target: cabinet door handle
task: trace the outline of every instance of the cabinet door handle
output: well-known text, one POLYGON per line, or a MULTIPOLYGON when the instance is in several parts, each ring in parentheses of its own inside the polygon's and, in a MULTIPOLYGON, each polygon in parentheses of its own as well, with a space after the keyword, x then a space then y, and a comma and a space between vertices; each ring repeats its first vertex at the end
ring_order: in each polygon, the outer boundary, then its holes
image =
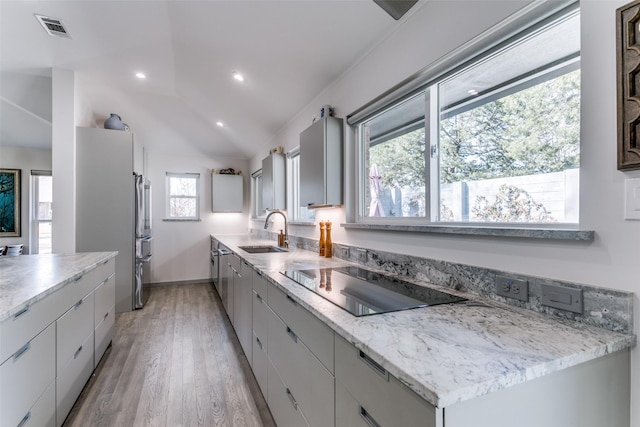
POLYGON ((22 309, 13 316, 13 320, 15 320, 21 316, 25 314, 30 310, 30 306, 28 305, 22 309))
POLYGON ((260 303, 263 303, 263 299, 260 295, 256 293, 256 297, 260 303))
POLYGON ((31 412, 29 411, 23 418, 17 426, 18 427, 22 427, 28 422, 31 417, 31 412))
POLYGON ((364 420, 368 426, 373 427, 380 427, 380 424, 377 423, 365 409, 361 406, 360 407, 360 415, 364 420))
POLYGON ((14 363, 16 361, 30 349, 30 342, 28 342, 14 354, 13 359, 14 363))
POLYGON ((103 318, 103 321, 105 318, 106 320, 109 315, 109 312, 105 313, 105 314, 103 318))
POLYGON ((107 264, 110 260, 107 260, 103 262, 100 264, 103 265, 107 264))
POLYGON ((287 326, 286 331, 290 338, 296 343, 297 343, 297 339, 298 339, 296 334, 292 331, 290 327, 287 326))
POLYGON ((79 355, 83 348, 83 346, 81 345, 78 350, 74 353, 74 359, 76 359, 78 355, 79 355))
POLYGON ((258 345, 261 348, 259 349, 263 349, 263 346, 259 338, 257 337, 256 336, 256 341, 258 345))
POLYGON ((297 412, 298 406, 297 402, 292 394, 289 389, 288 387, 286 390, 287 395, 293 406, 297 412))
POLYGON ((286 295, 287 300, 293 304, 293 305, 297 305, 297 303, 290 295, 286 295))
POLYGON ((82 305, 83 301, 82 299, 80 300, 74 305, 74 309, 77 309, 82 305))
POLYGON ((82 275, 78 276, 78 277, 74 279, 74 282, 77 282, 82 279, 84 275, 82 275))
POLYGON ((389 381, 389 375, 387 371, 379 364, 372 359, 362 351, 359 351, 359 356, 360 360, 364 362, 368 366, 372 369, 378 374, 382 376, 387 381, 389 381))

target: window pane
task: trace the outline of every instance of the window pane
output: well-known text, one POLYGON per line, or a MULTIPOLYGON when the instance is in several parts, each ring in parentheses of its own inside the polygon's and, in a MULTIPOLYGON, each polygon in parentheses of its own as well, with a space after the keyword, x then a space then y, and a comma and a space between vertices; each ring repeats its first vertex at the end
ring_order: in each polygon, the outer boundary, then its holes
POLYGON ((52 176, 35 176, 34 179, 38 180, 37 187, 38 191, 37 198, 37 205, 36 218, 42 220, 52 219, 52 176))
POLYGON ((40 222, 37 224, 38 242, 38 254, 46 254, 51 253, 52 247, 52 222, 40 222))
POLYGON ((196 198, 184 198, 174 197, 170 199, 170 217, 188 217, 192 218, 196 217, 196 198))
POLYGON ((179 177, 170 177, 170 187, 169 191, 171 196, 188 196, 195 197, 197 192, 196 187, 197 180, 195 178, 179 177))
POLYGON ((424 217, 426 213, 426 174, 425 151, 426 147, 424 118, 425 114, 425 94, 421 93, 374 118, 364 123, 363 130, 365 149, 365 168, 364 203, 362 215, 366 217, 424 217))
POLYGON ((580 120, 579 20, 574 17, 523 41, 498 54, 467 69, 439 85, 440 112, 439 141, 440 221, 528 223, 578 222, 578 207, 580 120))

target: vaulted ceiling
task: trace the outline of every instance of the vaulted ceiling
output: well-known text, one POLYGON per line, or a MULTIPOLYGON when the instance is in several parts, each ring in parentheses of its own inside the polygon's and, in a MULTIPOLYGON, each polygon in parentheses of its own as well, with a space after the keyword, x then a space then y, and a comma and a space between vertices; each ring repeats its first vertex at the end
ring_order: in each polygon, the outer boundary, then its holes
POLYGON ((39 135, 47 135, 46 125, 51 119, 51 109, 33 107, 39 103, 28 99, 27 91, 46 90, 46 83, 21 85, 19 76, 49 77, 51 67, 74 70, 98 126, 113 112, 120 114, 133 130, 151 136, 150 126, 161 129, 165 137, 156 139, 168 149, 172 135, 189 143, 182 151, 217 156, 249 157, 273 143, 274 135, 305 106, 314 101, 327 86, 400 25, 371 0, 153 1, 23 1, 1 0, 0 5, 0 69, 4 77, 0 82, 0 108, 1 144, 14 145, 21 139, 34 142, 39 136, 27 135, 28 119, 43 129, 39 135), (33 14, 61 19, 71 38, 48 36, 33 14), (242 72, 246 79, 242 84, 232 78, 232 71, 242 72), (135 72, 144 72, 148 78, 142 80, 135 78, 135 72))

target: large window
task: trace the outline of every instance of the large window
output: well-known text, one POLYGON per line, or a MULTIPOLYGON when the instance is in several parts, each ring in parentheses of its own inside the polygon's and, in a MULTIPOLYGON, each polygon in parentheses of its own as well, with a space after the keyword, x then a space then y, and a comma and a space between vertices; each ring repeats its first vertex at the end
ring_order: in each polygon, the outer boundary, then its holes
POLYGON ((177 220, 198 220, 200 211, 199 188, 199 174, 195 173, 174 173, 166 172, 166 218, 177 220))
POLYGON ((434 77, 418 89, 358 122, 360 179, 359 218, 363 221, 413 221, 424 222, 542 224, 578 222, 580 119, 580 35, 578 10, 540 23, 451 71, 434 77))
POLYGON ((31 170, 31 184, 32 188, 31 199, 31 243, 30 254, 44 254, 51 253, 52 249, 52 180, 51 171, 31 170))
POLYGON ((315 219, 315 210, 309 209, 305 206, 301 206, 300 199, 300 158, 299 147, 287 153, 287 187, 290 191, 287 191, 287 205, 289 208, 289 212, 290 220, 296 222, 308 222, 312 223, 315 219))

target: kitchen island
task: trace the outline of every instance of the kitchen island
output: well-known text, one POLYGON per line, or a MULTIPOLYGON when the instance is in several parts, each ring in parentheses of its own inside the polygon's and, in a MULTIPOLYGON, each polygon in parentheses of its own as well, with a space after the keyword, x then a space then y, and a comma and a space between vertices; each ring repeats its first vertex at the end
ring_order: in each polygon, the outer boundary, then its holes
POLYGON ((115 252, 97 252, 56 255, 25 255, 0 259, 0 425, 16 425, 61 426, 73 404, 111 341, 115 330, 115 252))
MULTIPOLYGON (((515 425, 524 426, 533 425, 558 426, 629 426, 629 349, 637 343, 635 335, 622 334, 486 300, 447 288, 416 282, 467 298, 467 302, 434 306, 361 317, 356 317, 284 276, 280 271, 348 266, 354 264, 335 258, 323 258, 310 251, 295 249, 283 253, 249 254, 239 247, 245 245, 276 244, 244 235, 218 235, 214 237, 237 255, 273 287, 304 309, 335 334, 335 352, 336 425, 341 425, 341 404, 353 396, 342 391, 338 358, 340 348, 351 345, 377 366, 433 407, 433 424, 425 420, 424 425, 442 425, 453 426, 515 425)), ((365 420, 369 416, 362 403, 360 417, 365 420)))

